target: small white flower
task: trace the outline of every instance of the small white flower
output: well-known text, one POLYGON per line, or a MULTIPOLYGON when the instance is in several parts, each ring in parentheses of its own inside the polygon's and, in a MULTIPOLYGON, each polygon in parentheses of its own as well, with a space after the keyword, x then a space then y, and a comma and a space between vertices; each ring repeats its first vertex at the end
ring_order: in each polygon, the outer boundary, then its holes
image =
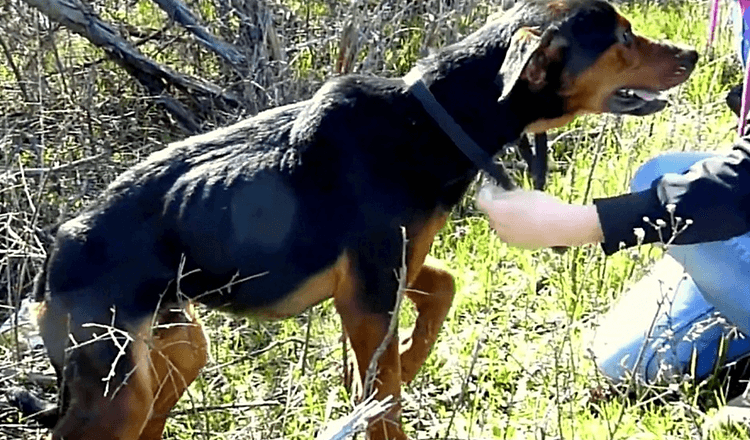
POLYGON ((644 229, 639 227, 640 228, 634 228, 633 230, 634 234, 639 242, 641 242, 644 240, 645 236, 645 231, 644 229))

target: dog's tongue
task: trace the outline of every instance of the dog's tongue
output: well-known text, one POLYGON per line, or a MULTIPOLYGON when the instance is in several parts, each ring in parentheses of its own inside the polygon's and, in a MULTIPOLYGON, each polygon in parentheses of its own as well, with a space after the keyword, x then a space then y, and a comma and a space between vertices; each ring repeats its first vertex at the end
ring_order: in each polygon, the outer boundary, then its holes
POLYGON ((640 98, 646 101, 652 101, 659 98, 661 94, 658 92, 651 92, 644 90, 634 89, 633 93, 640 98))

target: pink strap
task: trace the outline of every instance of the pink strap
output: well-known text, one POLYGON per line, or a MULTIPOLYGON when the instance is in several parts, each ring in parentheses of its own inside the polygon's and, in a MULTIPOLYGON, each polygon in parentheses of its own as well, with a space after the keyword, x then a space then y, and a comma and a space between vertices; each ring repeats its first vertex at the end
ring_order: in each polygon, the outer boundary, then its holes
POLYGON ((713 0, 711 3, 710 11, 709 34, 707 44, 707 48, 710 47, 714 40, 715 34, 715 30, 717 26, 718 17, 719 1, 721 0, 713 0))
MULTIPOLYGON (((743 136, 747 121, 748 109, 750 101, 750 89, 748 83, 750 80, 750 63, 746 63, 741 100, 740 116, 738 124, 738 135, 743 136)), ((711 46, 714 38, 718 20, 718 16, 719 0, 713 0, 711 3, 710 14, 709 35, 708 37, 707 48, 711 46)), ((750 0, 738 0, 741 12, 741 16, 744 23, 742 27, 744 32, 750 31, 750 23, 746 18, 746 12, 750 6, 750 0)), ((745 35, 743 35, 739 38, 746 40, 745 35)), ((746 42, 750 45, 750 40, 746 42)), ((741 44, 741 49, 745 45, 741 44)))
POLYGON ((742 91, 742 95, 740 113, 740 119, 738 123, 738 134, 741 138, 744 133, 747 121, 748 109, 748 102, 750 102, 750 89, 748 88, 750 80, 750 62, 745 67, 745 72, 743 86, 742 91))
MULTIPOLYGON (((738 136, 743 136, 747 122, 748 108, 750 101, 750 90, 749 86, 750 78, 750 62, 745 67, 745 72, 743 84, 742 98, 741 102, 740 119, 738 125, 738 136)), ((746 17, 746 13, 750 5, 750 0, 739 0, 739 2, 743 24, 742 29, 746 34, 750 29, 750 23, 746 20, 750 17, 746 17)), ((746 40, 746 35, 742 35, 742 40, 746 40)), ((745 45, 741 44, 741 48, 745 45)))

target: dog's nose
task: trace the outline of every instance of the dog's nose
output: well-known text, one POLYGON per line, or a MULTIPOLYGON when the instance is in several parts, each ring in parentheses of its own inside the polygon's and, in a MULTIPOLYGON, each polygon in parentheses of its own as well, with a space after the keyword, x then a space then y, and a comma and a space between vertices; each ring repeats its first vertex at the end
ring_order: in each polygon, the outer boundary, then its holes
POLYGON ((680 66, 688 69, 692 69, 696 64, 698 60, 699 55, 696 50, 684 50, 678 55, 679 59, 680 66))

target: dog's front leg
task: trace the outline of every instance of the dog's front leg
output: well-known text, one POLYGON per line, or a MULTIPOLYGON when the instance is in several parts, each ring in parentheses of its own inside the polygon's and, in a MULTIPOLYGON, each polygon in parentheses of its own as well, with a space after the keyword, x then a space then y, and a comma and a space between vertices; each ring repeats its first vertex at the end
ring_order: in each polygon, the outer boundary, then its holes
MULTIPOLYGON (((367 370, 374 353, 387 335, 390 318, 390 313, 378 313, 366 312, 361 303, 356 297, 334 297, 337 312, 341 315, 344 327, 349 338, 356 357, 361 380, 365 382, 367 370)), ((402 430, 400 421, 401 407, 400 401, 401 381, 401 370, 398 346, 398 335, 393 335, 392 339, 385 350, 378 359, 377 375, 374 382, 375 398, 381 400, 388 396, 392 396, 397 403, 382 418, 372 421, 368 429, 368 439, 373 440, 407 440, 406 436, 402 430)))
POLYGON ((195 380, 208 360, 208 343, 201 324, 196 317, 192 305, 187 305, 184 310, 174 310, 164 316, 162 321, 158 323, 149 342, 150 350, 150 361, 149 370, 153 378, 155 399, 151 415, 138 440, 160 440, 168 415, 189 385, 195 380))
POLYGON ((452 304, 455 293, 455 284, 452 276, 445 271, 429 266, 423 266, 413 283, 406 291, 406 295, 415 305, 417 312, 417 319, 410 335, 404 338, 401 347, 401 378, 404 383, 411 382, 425 361, 437 338, 439 332, 452 304))

